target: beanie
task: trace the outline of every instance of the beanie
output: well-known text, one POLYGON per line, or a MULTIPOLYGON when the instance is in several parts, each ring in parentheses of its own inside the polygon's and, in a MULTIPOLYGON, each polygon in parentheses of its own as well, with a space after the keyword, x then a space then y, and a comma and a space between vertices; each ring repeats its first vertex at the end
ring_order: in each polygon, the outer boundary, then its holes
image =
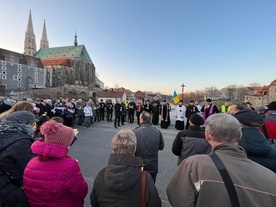
POLYGON ((241 110, 234 115, 238 120, 241 124, 246 125, 244 126, 258 127, 264 122, 262 117, 256 112, 250 109, 246 108, 241 110))
POLYGON ((52 120, 45 122, 41 127, 41 134, 44 135, 45 142, 48 143, 53 143, 58 144, 64 146, 70 146, 72 142, 74 137, 74 133, 73 129, 64 125, 53 120, 52 120))
POLYGON ((272 101, 274 102, 269 103, 268 108, 270 110, 276 110, 276 101, 272 101))
POLYGON ((191 115, 190 120, 193 124, 199 126, 204 124, 204 121, 200 115, 194 113, 194 114, 191 115))

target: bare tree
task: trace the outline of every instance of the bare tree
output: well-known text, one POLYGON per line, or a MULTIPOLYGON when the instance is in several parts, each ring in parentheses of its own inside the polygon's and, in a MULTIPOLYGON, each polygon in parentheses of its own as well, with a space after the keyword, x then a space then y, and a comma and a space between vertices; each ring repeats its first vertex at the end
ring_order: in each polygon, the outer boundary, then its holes
POLYGON ((237 93, 236 100, 236 101, 240 103, 244 102, 245 98, 245 96, 249 94, 249 92, 247 88, 247 87, 242 86, 238 86, 237 88, 236 95, 237 93))
POLYGON ((209 87, 205 88, 205 96, 206 98, 217 99, 218 97, 218 93, 219 89, 218 91, 217 87, 211 86, 213 87, 209 87))
POLYGON ((230 85, 225 89, 227 90, 227 94, 226 94, 229 101, 234 101, 235 99, 235 93, 237 90, 237 86, 235 85, 230 85))
POLYGON ((257 83, 250 83, 249 86, 253 87, 257 87, 262 85, 258 83, 257 83))

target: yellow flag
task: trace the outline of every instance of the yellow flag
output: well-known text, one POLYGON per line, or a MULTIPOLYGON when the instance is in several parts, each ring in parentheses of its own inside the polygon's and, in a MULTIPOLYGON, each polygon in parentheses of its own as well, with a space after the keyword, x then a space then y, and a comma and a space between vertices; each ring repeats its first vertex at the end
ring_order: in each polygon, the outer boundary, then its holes
POLYGON ((176 104, 180 101, 178 96, 175 90, 174 91, 173 96, 172 96, 174 103, 175 104, 176 104))

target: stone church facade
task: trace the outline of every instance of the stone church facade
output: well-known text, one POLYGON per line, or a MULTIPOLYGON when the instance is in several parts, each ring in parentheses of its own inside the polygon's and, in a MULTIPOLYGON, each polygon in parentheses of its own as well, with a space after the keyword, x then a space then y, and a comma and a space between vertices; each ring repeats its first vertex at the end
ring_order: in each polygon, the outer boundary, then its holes
MULTIPOLYGON (((38 82, 39 87, 32 86, 24 88, 24 90, 17 89, 19 97, 25 97, 56 98, 62 97, 75 98, 92 98, 96 101, 97 92, 102 90, 96 83, 95 67, 84 45, 78 45, 76 33, 74 42, 71 46, 59 47, 54 47, 50 48, 47 36, 46 25, 45 20, 43 26, 42 37, 40 41, 40 48, 37 52, 36 46, 35 37, 32 21, 31 11, 30 11, 28 20, 27 31, 25 32, 24 51, 23 57, 36 60, 38 62, 43 63, 39 69, 44 68, 43 75, 44 76, 43 81, 38 82)), ((15 52, 9 51, 7 51, 13 53, 15 52)))

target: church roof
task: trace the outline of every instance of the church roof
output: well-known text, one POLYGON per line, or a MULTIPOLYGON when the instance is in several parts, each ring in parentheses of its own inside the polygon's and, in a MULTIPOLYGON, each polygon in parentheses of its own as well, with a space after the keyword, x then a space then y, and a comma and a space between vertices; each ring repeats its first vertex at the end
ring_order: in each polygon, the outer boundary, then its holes
POLYGON ((90 57, 84 45, 80 45, 76 46, 72 46, 58 47, 44 49, 40 49, 35 55, 35 57, 43 59, 58 59, 62 58, 63 59, 65 58, 70 59, 79 58, 87 60, 92 62, 90 57))

